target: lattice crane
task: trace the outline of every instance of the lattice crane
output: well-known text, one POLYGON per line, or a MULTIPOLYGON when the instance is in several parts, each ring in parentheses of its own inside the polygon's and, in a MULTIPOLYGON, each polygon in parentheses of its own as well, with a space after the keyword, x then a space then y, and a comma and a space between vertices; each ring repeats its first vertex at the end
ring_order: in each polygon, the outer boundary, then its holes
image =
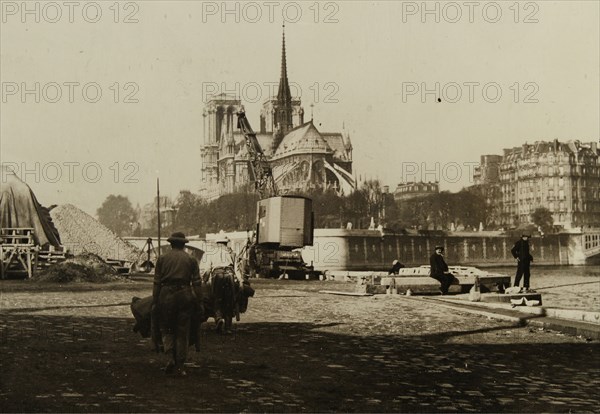
POLYGON ((242 107, 237 114, 238 120, 238 127, 244 136, 256 190, 261 198, 257 204, 256 250, 256 261, 254 270, 263 277, 274 276, 279 276, 283 274, 294 275, 303 279, 305 275, 315 270, 305 263, 298 248, 307 245, 312 245, 312 201, 304 197, 281 195, 277 188, 271 167, 259 143, 255 133, 252 129, 242 107), (304 222, 298 223, 298 217, 304 222), (294 224, 290 227, 292 220, 294 224))
POLYGON ((243 106, 237 114, 238 120, 238 127, 244 135, 246 145, 249 155, 249 159, 252 171, 254 177, 255 187, 261 198, 276 197, 278 193, 272 170, 267 159, 245 114, 243 106))

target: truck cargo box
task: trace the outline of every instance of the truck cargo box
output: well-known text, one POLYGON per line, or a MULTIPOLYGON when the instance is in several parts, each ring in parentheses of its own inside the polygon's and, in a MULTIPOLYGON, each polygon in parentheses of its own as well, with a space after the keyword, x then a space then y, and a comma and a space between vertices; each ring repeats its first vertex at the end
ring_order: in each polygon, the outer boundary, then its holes
POLYGON ((263 244, 276 245, 281 248, 296 248, 308 245, 312 245, 313 235, 312 200, 304 197, 296 196, 279 196, 265 199, 259 201, 257 211, 257 240, 258 244, 263 244))

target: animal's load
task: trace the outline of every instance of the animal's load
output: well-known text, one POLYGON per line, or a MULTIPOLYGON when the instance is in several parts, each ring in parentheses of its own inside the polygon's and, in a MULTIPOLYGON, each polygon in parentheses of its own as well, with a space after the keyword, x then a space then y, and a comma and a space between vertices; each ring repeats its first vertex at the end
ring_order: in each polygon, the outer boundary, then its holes
POLYGON ((50 211, 54 223, 60 233, 63 246, 69 250, 74 254, 78 254, 87 252, 95 254, 105 259, 114 259, 134 262, 139 256, 139 250, 134 246, 119 237, 109 229, 91 216, 74 206, 69 204, 64 204, 56 207, 50 211))

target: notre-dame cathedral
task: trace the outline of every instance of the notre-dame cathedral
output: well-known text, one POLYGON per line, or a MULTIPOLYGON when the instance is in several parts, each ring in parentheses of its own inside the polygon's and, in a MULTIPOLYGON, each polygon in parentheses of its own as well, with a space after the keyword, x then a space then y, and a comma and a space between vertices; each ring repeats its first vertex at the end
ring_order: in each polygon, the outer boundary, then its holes
MULTIPOLYGON (((354 189, 355 183, 352 173, 352 145, 348 133, 338 133, 320 132, 311 121, 305 122, 300 99, 291 96, 287 74, 285 40, 283 33, 280 82, 277 96, 264 101, 260 116, 260 130, 256 132, 256 136, 271 166, 277 187, 283 193, 308 191, 314 189, 331 189, 347 194, 354 189)), ((210 98, 203 112, 204 130, 204 143, 201 148, 202 166, 202 181, 201 194, 210 201, 222 195, 234 192, 252 181, 251 172, 244 136, 237 128, 237 113, 242 107, 241 100, 234 96, 220 94, 210 98)))

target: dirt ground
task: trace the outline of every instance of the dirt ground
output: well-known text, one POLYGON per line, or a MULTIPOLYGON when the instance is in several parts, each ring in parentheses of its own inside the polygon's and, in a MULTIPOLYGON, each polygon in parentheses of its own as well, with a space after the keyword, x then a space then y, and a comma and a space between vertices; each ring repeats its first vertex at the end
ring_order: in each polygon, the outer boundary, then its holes
POLYGON ((599 411, 600 356, 598 342, 438 308, 433 303, 397 296, 352 297, 318 293, 322 289, 352 291, 354 286, 340 282, 321 281, 253 280, 257 295, 250 300, 249 310, 235 326, 233 336, 217 335, 212 319, 202 327, 202 352, 190 351, 187 378, 167 377, 162 370, 168 359, 153 352, 149 341, 132 332, 133 320, 128 306, 133 295, 141 297, 151 294, 151 281, 141 276, 134 281, 97 285, 87 284, 53 285, 22 281, 0 281, 0 404, 2 412, 420 412, 540 412, 599 411))

